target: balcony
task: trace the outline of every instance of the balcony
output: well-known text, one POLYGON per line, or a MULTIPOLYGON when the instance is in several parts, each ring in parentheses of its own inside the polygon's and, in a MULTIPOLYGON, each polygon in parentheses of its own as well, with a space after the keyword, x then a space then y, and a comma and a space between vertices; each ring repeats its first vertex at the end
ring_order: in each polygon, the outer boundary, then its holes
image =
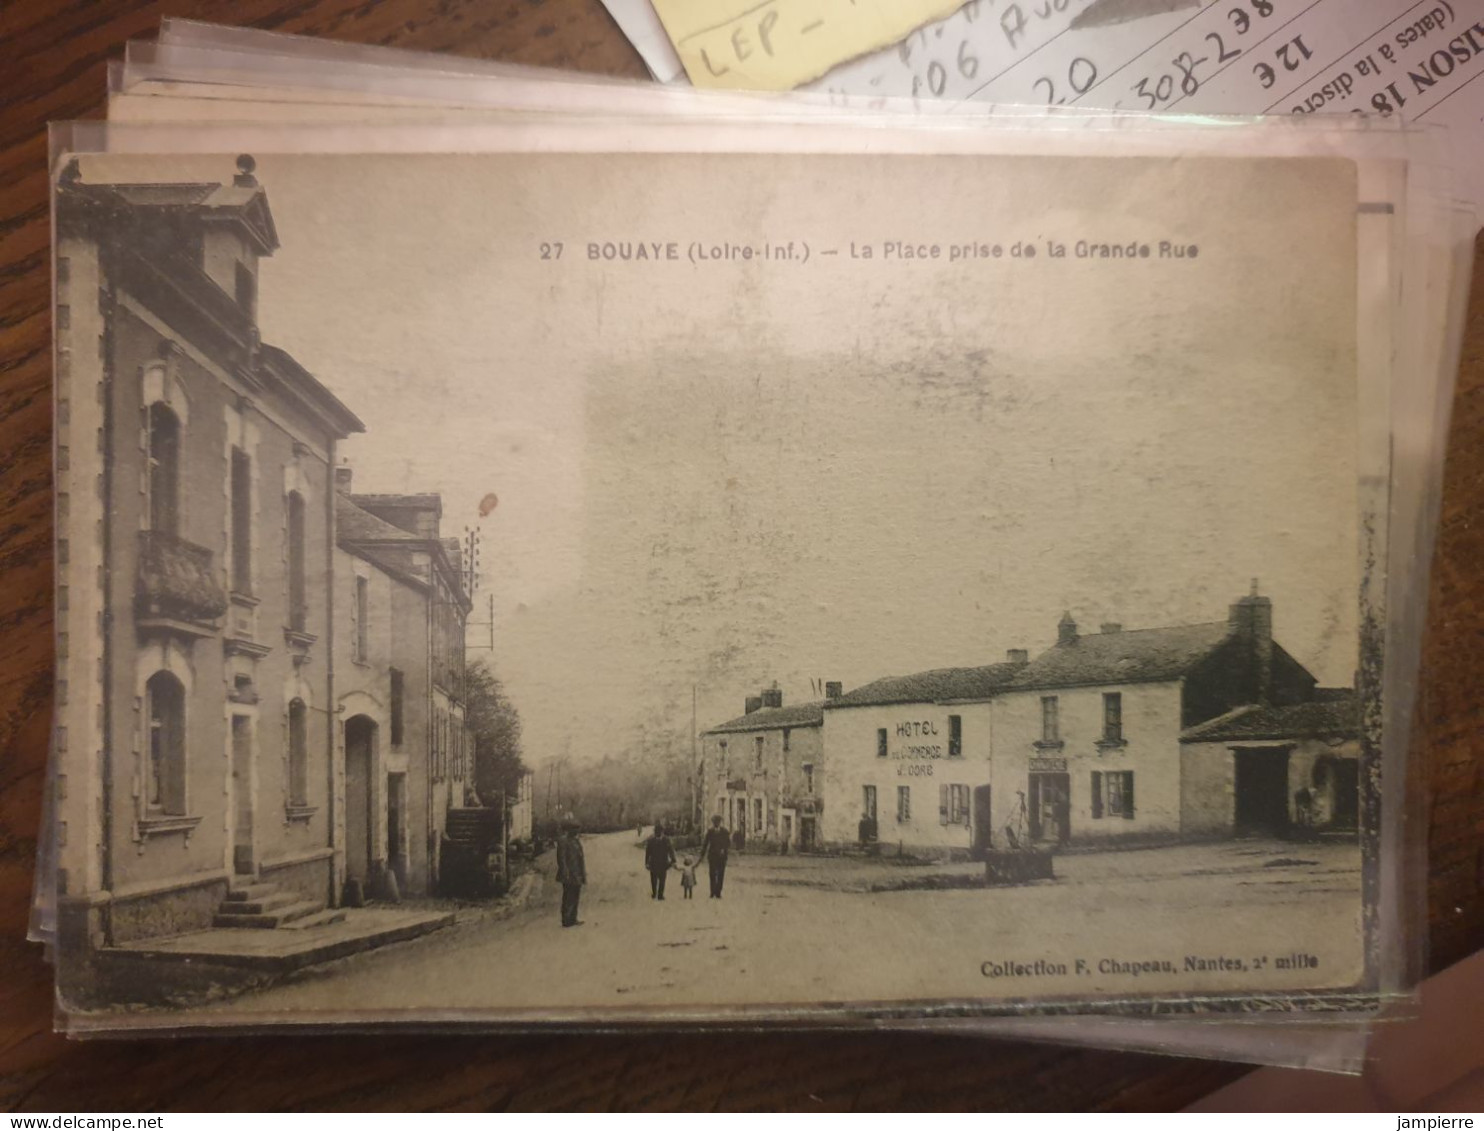
POLYGON ((227 596, 214 574, 212 551, 161 531, 142 531, 139 536, 139 560, 136 590, 136 615, 139 628, 178 633, 189 636, 213 635, 228 606, 227 596))

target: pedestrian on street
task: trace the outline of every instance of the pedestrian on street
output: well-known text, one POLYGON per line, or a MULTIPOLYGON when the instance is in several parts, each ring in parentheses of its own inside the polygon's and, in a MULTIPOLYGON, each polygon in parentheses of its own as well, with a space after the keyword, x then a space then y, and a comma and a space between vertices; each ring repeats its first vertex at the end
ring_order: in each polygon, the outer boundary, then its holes
POLYGON ((710 898, 721 898, 731 839, 728 831, 722 827, 722 818, 718 815, 712 817, 712 827, 705 833, 700 850, 700 858, 709 862, 710 898))
POLYGON ((646 843, 645 856, 645 865, 650 874, 652 899, 664 900, 665 883, 668 871, 676 865, 676 856, 665 826, 657 822, 654 833, 646 843))
POLYGON ((578 838, 579 826, 575 820, 568 820, 563 823, 556 849, 558 883, 562 885, 561 919, 563 928, 582 924, 578 917, 578 907, 582 887, 586 881, 585 860, 582 846, 578 838))
POLYGON ((693 891, 696 881, 695 873, 696 862, 691 856, 686 856, 683 861, 681 869, 681 882, 684 899, 689 900, 693 898, 693 891))

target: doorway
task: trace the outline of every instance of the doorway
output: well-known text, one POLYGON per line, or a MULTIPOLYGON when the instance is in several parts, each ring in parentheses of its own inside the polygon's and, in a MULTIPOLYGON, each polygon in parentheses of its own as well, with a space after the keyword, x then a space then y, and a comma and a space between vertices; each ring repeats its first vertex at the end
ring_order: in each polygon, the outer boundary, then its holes
POLYGON ((1316 789, 1327 793, 1328 811, 1327 828, 1337 831, 1352 831, 1358 828, 1359 804, 1359 765, 1356 759, 1334 758, 1325 756, 1320 758, 1316 764, 1314 775, 1316 789))
POLYGON ((1237 834, 1252 835, 1286 836, 1289 831, 1289 748, 1234 749, 1235 789, 1234 823, 1237 834))
POLYGON ((1030 835, 1033 842, 1067 843, 1070 836, 1070 774, 1065 772, 1036 772, 1029 775, 1028 811, 1030 835))
POLYGON ((233 714, 231 718, 231 770, 233 826, 232 840, 233 872, 238 875, 252 876, 256 872, 253 845, 252 734, 250 716, 233 714))
POLYGON ((373 823, 373 772, 378 725, 367 716, 359 715, 351 718, 344 724, 346 800, 346 877, 355 879, 366 885, 372 879, 373 823))
POLYGON ((992 845, 991 789, 988 784, 974 787, 973 796, 973 832, 972 849, 977 854, 982 854, 990 849, 992 845))
POLYGON ((406 849, 406 773, 388 773, 387 778, 387 847, 388 867, 396 876, 404 891, 407 884, 406 849))

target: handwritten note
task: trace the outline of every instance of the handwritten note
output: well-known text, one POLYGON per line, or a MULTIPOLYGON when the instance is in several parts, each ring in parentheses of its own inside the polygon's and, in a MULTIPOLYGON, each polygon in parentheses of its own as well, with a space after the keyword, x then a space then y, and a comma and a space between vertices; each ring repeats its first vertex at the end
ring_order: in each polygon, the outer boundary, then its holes
POLYGON ((949 15, 963 4, 964 0, 786 0, 655 0, 654 6, 694 86, 785 91, 824 74, 838 64, 895 43, 919 27, 949 15))

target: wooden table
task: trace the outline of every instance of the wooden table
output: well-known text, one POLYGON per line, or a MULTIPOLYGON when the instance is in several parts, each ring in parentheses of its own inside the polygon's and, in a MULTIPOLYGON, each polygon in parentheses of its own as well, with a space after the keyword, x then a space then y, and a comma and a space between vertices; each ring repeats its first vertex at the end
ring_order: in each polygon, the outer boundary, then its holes
MULTIPOLYGON (((36 946, 23 942, 51 709, 52 645, 51 387, 46 121, 102 116, 106 63, 131 36, 148 36, 167 15, 634 77, 646 74, 637 56, 597 0, 15 0, 0 7, 0 42, 6 78, 0 85, 0 528, 0 982, 0 1108, 48 1111, 210 1109, 595 1109, 1175 1108, 1242 1073, 1233 1065, 944 1037, 873 1034, 794 1035, 241 1038, 162 1042, 71 1043, 51 1033, 51 975, 36 946)), ((1431 968, 1438 969, 1484 945, 1484 715, 1478 697, 1484 674, 1484 302, 1476 294, 1454 415, 1438 554, 1432 581, 1417 744, 1429 785, 1431 968)))

